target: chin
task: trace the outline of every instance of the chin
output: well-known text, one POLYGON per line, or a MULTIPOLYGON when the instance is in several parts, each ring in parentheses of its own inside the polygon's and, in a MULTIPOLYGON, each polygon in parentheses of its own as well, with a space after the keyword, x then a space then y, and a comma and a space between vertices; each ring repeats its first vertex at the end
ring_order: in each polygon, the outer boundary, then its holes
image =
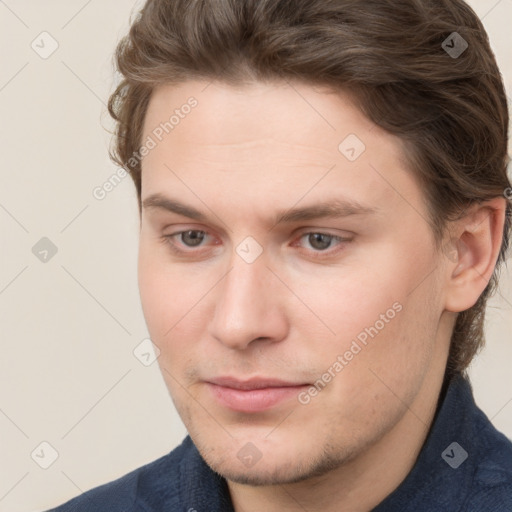
POLYGON ((315 448, 310 446, 311 453, 305 453, 282 444, 280 449, 267 443, 267 447, 262 449, 261 458, 253 464, 244 465, 243 461, 238 458, 239 449, 225 450, 220 458, 216 450, 202 449, 201 445, 195 444, 203 458, 212 469, 226 479, 235 483, 244 485, 259 486, 293 484, 314 478, 318 478, 338 468, 355 457, 355 450, 345 450, 328 445, 315 448), (278 453, 283 450, 283 454, 278 453))

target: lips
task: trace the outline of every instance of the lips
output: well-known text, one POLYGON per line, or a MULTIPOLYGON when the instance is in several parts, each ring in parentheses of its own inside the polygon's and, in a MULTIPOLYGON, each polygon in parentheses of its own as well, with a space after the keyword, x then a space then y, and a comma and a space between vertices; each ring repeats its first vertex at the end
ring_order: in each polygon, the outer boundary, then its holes
POLYGON ((206 385, 219 405, 237 412, 252 413, 262 412, 277 406, 297 396, 304 388, 310 385, 306 383, 297 383, 284 381, 279 379, 265 378, 255 378, 247 380, 241 380, 230 377, 221 377, 205 381, 206 385))

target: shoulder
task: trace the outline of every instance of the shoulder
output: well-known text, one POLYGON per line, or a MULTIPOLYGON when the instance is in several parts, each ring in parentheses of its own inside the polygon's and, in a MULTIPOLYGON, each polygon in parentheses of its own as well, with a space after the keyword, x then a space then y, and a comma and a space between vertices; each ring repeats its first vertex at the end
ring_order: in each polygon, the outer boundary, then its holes
POLYGON ((463 508, 464 512, 480 512, 484 510, 487 512, 497 512, 512 511, 512 472, 501 467, 485 463, 478 468, 473 481, 474 486, 472 490, 469 494, 463 508))
POLYGON ((143 498, 148 495, 159 496, 168 501, 174 498, 179 501, 179 487, 180 465, 194 454, 195 449, 189 437, 187 437, 182 444, 164 456, 136 469, 125 475, 115 480, 92 489, 47 512, 112 512, 153 511, 151 507, 147 508, 143 504, 143 498))
POLYGON ((463 510, 469 512, 479 512, 483 510, 487 512, 501 512, 507 510, 512 510, 512 442, 502 433, 497 430, 485 416, 481 413, 478 429, 475 436, 478 440, 478 450, 474 455, 477 459, 470 492, 468 494, 463 510))

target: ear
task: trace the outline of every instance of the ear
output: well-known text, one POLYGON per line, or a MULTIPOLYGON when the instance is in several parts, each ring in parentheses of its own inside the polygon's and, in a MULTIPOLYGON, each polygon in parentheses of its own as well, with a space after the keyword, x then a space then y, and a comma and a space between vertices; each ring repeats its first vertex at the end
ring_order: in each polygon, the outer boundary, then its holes
POLYGON ((460 312, 471 308, 476 302, 488 283, 493 273, 499 254, 502 242, 507 202, 504 197, 497 197, 490 200, 473 205, 463 217, 455 221, 451 227, 451 240, 445 248, 450 247, 449 251, 444 251, 448 261, 446 269, 447 285, 445 289, 445 310, 452 312, 460 312))

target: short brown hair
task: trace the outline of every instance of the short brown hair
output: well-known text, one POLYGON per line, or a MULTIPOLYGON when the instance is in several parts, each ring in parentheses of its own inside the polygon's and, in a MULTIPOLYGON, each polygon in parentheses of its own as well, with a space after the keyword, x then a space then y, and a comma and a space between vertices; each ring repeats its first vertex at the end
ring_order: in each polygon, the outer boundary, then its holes
MULTIPOLYGON (((140 210, 141 178, 140 160, 132 158, 140 147, 144 118, 152 91, 157 85, 179 83, 192 79, 209 79, 234 84, 255 80, 295 80, 353 92, 363 113, 373 122, 402 139, 412 169, 423 188, 429 209, 429 221, 439 250, 447 222, 460 216, 468 205, 503 195, 510 186, 507 176, 508 109, 503 83, 483 25, 468 5, 461 0, 148 0, 116 50, 115 61, 123 79, 109 99, 109 112, 116 121, 115 145, 111 153, 112 160, 128 170, 136 185, 140 210), (457 43, 459 55, 447 51, 457 43)), ((510 206, 508 202, 500 255, 493 276, 474 306, 458 315, 452 338, 447 373, 464 372, 484 341, 484 319, 486 302, 497 286, 498 269, 506 257, 511 226, 510 206)))

